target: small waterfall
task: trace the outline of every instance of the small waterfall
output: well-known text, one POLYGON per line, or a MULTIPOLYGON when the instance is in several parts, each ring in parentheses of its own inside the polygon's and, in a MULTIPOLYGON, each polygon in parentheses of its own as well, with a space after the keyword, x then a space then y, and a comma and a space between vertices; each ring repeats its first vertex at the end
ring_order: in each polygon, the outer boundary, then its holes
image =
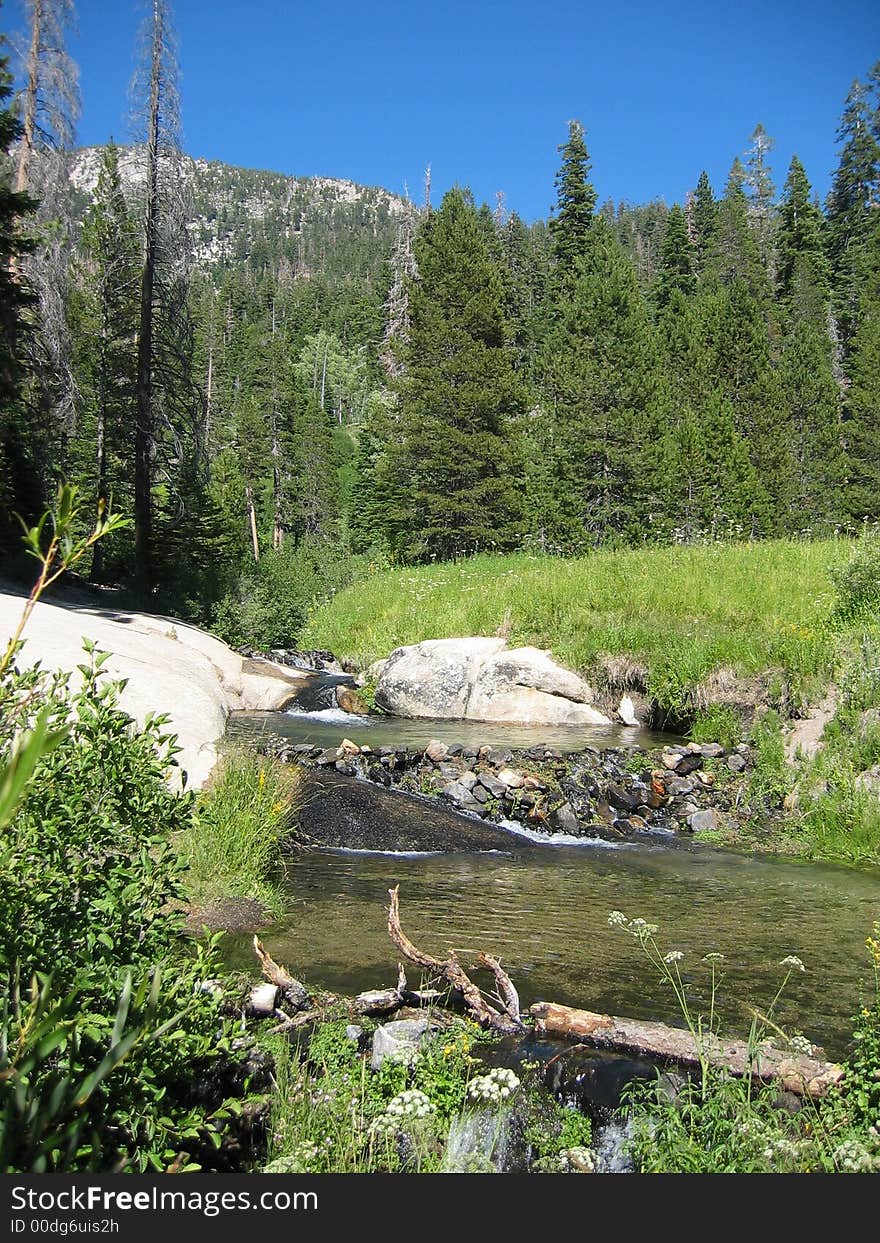
POLYGON ((452 1122, 441 1164, 441 1171, 445 1173, 498 1173, 506 1170, 510 1153, 510 1109, 477 1108, 467 1110, 452 1122))
POLYGON ((325 720, 343 723, 352 718, 339 708, 336 694, 338 686, 355 687, 355 679, 349 675, 317 673, 302 684, 296 691, 286 711, 292 715, 313 714, 321 714, 325 720))
POLYGON ((594 1142, 596 1173, 621 1174, 634 1172, 633 1163, 628 1153, 628 1146, 632 1133, 631 1119, 622 1120, 614 1118, 599 1129, 594 1142))

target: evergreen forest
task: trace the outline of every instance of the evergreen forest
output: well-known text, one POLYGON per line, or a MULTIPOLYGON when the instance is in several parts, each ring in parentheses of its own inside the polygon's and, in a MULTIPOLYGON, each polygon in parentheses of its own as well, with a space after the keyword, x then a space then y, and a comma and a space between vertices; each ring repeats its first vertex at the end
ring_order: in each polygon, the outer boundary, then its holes
POLYGON ((477 204, 466 186, 420 203, 345 181, 288 177, 191 159, 180 150, 180 95, 168 4, 152 5, 133 91, 140 105, 137 142, 76 148, 76 72, 63 43, 72 5, 55 0, 35 6, 20 91, 4 58, 0 385, 0 547, 13 575, 20 546, 19 520, 35 521, 62 480, 76 485, 92 513, 100 502, 132 517, 131 525, 94 546, 91 582, 214 627, 227 640, 265 646, 292 643, 311 607, 373 566, 455 560, 481 551, 521 550, 575 556, 606 547, 831 534, 880 519, 880 63, 853 84, 840 117, 838 165, 824 204, 796 155, 780 188, 768 167, 773 140, 758 123, 721 186, 712 186, 695 153, 693 189, 681 204, 597 202, 586 130, 579 120, 563 124, 550 218, 527 223, 504 205, 477 204))

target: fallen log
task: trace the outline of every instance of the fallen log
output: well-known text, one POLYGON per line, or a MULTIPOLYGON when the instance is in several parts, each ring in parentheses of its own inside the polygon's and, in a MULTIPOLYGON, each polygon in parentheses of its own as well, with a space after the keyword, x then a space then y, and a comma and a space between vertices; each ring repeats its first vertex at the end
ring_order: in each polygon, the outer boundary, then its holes
POLYGON ((518 1011, 511 1015, 507 1005, 517 994, 512 984, 495 960, 485 957, 483 963, 495 976, 502 1000, 499 1006, 483 995, 482 991, 474 984, 460 964, 457 953, 450 948, 446 959, 440 960, 419 949, 409 939, 401 928, 399 913, 399 885, 389 891, 388 931, 392 941, 405 958, 424 968, 435 976, 444 978, 452 989, 461 996, 466 1010, 479 1025, 501 1034, 510 1034, 521 1030, 522 1024, 518 1011))
POLYGON ((398 983, 396 988, 375 989, 360 993, 353 999, 352 1007, 356 1015, 373 1016, 387 1015, 406 1005, 414 1007, 429 1006, 442 1003, 445 994, 439 989, 410 989, 403 964, 398 963, 398 983))
MULTIPOLYGON (((646 1056, 688 1068, 701 1066, 700 1051, 694 1038, 689 1031, 657 1023, 601 1014, 543 1001, 530 1007, 530 1012, 539 1031, 552 1035, 570 1038, 586 1046, 639 1056, 646 1056)), ((763 1081, 778 1083, 783 1090, 813 1098, 824 1096, 831 1087, 841 1081, 845 1072, 841 1066, 816 1058, 784 1050, 764 1042, 754 1050, 744 1041, 723 1039, 706 1034, 702 1045, 710 1062, 737 1077, 752 1075, 763 1081)))

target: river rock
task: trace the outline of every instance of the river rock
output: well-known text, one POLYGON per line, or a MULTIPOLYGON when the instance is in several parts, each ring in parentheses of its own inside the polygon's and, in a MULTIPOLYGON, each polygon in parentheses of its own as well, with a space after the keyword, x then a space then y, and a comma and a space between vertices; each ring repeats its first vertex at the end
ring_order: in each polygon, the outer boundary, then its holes
POLYGON ((402 1019, 379 1026, 374 1033, 373 1038, 371 1061, 371 1070, 378 1071, 387 1059, 409 1065, 414 1059, 420 1044, 425 1038, 429 1030, 430 1024, 428 1019, 402 1019))
POLYGON ((425 756, 434 763, 439 764, 446 758, 449 753, 448 747, 442 742, 438 740, 431 740, 425 750, 425 756))
POLYGON ((502 798, 508 793, 508 789, 507 785, 491 774, 483 773, 480 777, 480 784, 487 789, 491 796, 497 799, 502 798))
POLYGON ((746 762, 743 756, 739 754, 732 754, 727 757, 726 763, 729 770, 735 773, 743 772, 746 767, 746 762))
POLYGON ((634 811, 641 801, 640 795, 617 785, 610 785, 606 791, 606 799, 611 806, 626 812, 634 811))
POLYGON ((590 706, 595 696, 591 687, 575 673, 556 664, 548 652, 533 648, 507 649, 503 638, 468 637, 427 641, 395 649, 385 663, 376 690, 376 704, 393 714, 413 718, 463 719, 543 724, 610 724, 610 719, 590 706))
POLYGON ((875 797, 880 798, 880 764, 875 766, 858 774, 855 780, 856 788, 865 793, 874 795, 875 797))
POLYGON ((691 830, 695 833, 710 831, 715 830, 718 826, 718 817, 713 809, 697 810, 689 816, 688 821, 691 830))
POLYGON ((706 743, 702 745, 702 754, 706 757, 712 759, 720 758, 726 754, 725 748, 717 743, 706 743))
POLYGON ((375 693, 376 704, 394 715, 412 718, 429 717, 440 719, 466 718, 469 699, 477 671, 484 660, 505 647, 503 638, 473 638, 429 640, 395 649, 384 664, 375 693))
POLYGON ((569 803, 564 803, 550 814, 550 822, 553 829, 558 832, 574 835, 579 833, 579 824, 576 814, 569 803))
POLYGON ((479 815, 483 815, 485 810, 481 802, 475 796, 473 791, 476 787, 468 788, 459 781, 450 784, 441 791, 442 796, 462 810, 474 812, 479 815))
POLYGON ((518 789, 523 787, 525 783, 525 779, 522 774, 508 768, 503 768, 497 774, 497 778, 506 788, 513 789, 518 789))
POLYGON ((370 712, 368 706, 363 698, 350 687, 343 685, 338 685, 335 692, 337 703, 341 710, 351 715, 366 715, 370 712))
POLYGON ((278 987, 270 983, 262 983, 255 986, 251 991, 247 1007, 249 1014, 255 1017, 268 1017, 274 1014, 278 998, 278 987))
POLYGON ((701 753, 693 752, 689 752, 681 757, 680 761, 675 770, 679 776, 686 776, 701 768, 703 764, 703 758, 701 753))
MULTIPOLYGON (((84 663, 83 640, 88 638, 107 658, 103 673, 112 680, 124 680, 118 705, 142 726, 146 718, 161 712, 169 716, 167 732, 176 735, 179 751, 166 776, 173 787, 199 788, 206 782, 216 762, 229 715, 233 711, 283 710, 301 688, 307 675, 268 660, 243 657, 214 636, 184 622, 157 615, 126 611, 98 599, 93 606, 37 603, 26 627, 24 646, 16 657, 16 665, 23 670, 39 663, 43 669, 69 673, 74 688, 82 683, 84 663)), ((4 647, 18 626, 25 600, 16 594, 0 591, 0 647, 4 647)))
POLYGON ((547 652, 532 648, 521 648, 497 653, 484 661, 479 668, 468 703, 467 714, 470 719, 545 724, 611 724, 609 718, 591 706, 595 694, 592 688, 576 674, 556 664, 547 652))
POLYGON ((626 695, 621 698, 617 711, 618 715, 623 723, 629 726, 638 726, 639 722, 636 716, 633 701, 630 696, 626 695))

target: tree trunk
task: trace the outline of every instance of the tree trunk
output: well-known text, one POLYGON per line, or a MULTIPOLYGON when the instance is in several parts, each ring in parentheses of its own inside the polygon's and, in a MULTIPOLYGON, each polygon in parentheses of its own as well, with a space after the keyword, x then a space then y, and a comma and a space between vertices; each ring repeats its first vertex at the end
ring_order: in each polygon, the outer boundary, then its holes
POLYGON ((260 551, 252 489, 250 485, 246 485, 245 492, 248 507, 249 523, 249 528, 251 537, 253 553, 255 562, 259 561, 260 557, 260 551))
POLYGON ((271 397, 271 449, 273 476, 273 549, 281 549, 283 542, 282 508, 279 424, 277 380, 276 323, 275 304, 273 300, 272 309, 272 361, 271 368, 272 374, 271 397))
MULTIPOLYGON (((107 499, 106 438, 106 409, 105 398, 106 390, 104 377, 102 375, 102 390, 97 409, 96 442, 96 468, 97 494, 99 502, 107 499)), ((103 540, 99 540, 94 544, 90 580, 96 584, 102 580, 104 566, 103 540)), ((102 373, 105 369, 106 365, 102 356, 102 373)), ((105 346, 101 346, 103 355, 105 346)))
MULTIPOLYGON (((541 1002, 531 1006, 530 1011, 539 1031, 552 1035, 571 1038, 592 1047, 641 1056, 649 1056, 694 1069, 701 1065, 700 1049, 689 1031, 657 1023, 595 1013, 552 1003, 541 1002)), ((843 1067, 816 1058, 786 1051, 765 1043, 753 1051, 745 1041, 724 1040, 706 1033, 703 1051, 711 1064, 723 1068, 736 1077, 752 1075, 762 1080, 778 1082, 781 1088, 799 1095, 820 1097, 843 1078, 843 1067)))
POLYGON ((15 184, 15 192, 24 192, 28 186, 30 160, 33 151, 36 121, 39 69, 39 55, 42 36, 43 0, 33 0, 31 36, 27 61, 27 81, 24 93, 22 124, 22 135, 19 150, 15 184))
POLYGON ((215 327, 214 314, 215 307, 213 290, 212 289, 209 334, 209 344, 207 366, 204 435, 205 451, 209 464, 211 460, 211 447, 210 442, 213 405, 213 366, 215 327))
POLYGON ((146 195, 144 226, 144 254, 141 289, 140 324, 136 389, 136 407, 134 491, 134 537, 136 589, 143 599, 149 599, 154 585, 152 507, 151 489, 154 440, 152 380, 154 294, 157 236, 158 164, 161 60, 162 46, 162 14, 160 6, 154 4, 148 128, 146 195))

